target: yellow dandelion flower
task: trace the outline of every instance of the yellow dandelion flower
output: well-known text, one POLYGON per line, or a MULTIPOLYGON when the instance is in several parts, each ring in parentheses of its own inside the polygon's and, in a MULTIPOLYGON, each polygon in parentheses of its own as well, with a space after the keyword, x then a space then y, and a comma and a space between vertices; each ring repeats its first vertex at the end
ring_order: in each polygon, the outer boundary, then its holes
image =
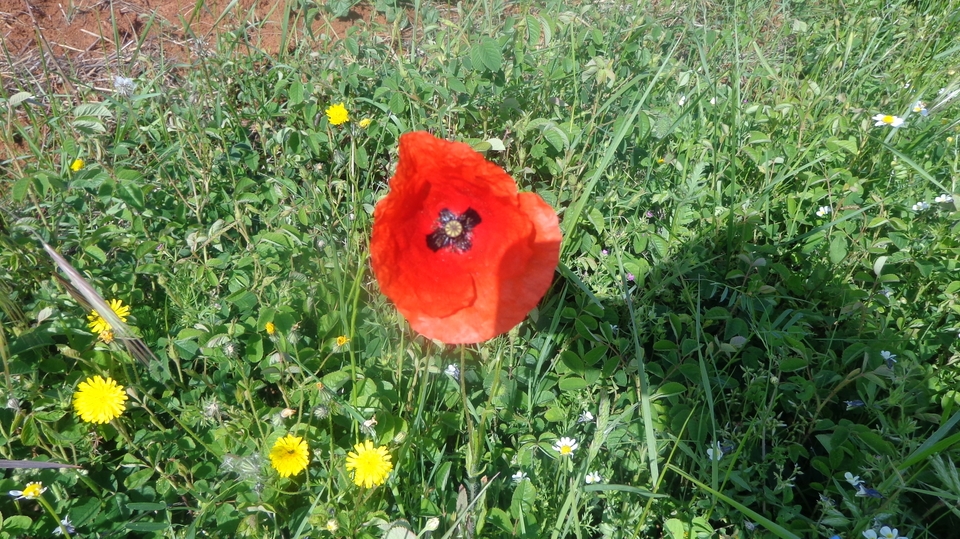
POLYGON ((32 482, 27 484, 23 490, 12 490, 8 492, 9 495, 15 497, 15 499, 37 499, 46 489, 41 482, 32 482))
MULTIPOLYGON (((94 309, 88 317, 88 326, 93 333, 101 334, 106 331, 109 331, 113 329, 108 321, 98 314, 94 309)), ((125 323, 130 313, 130 306, 123 305, 121 300, 114 299, 107 302, 111 309, 121 321, 125 323)))
POLYGON ((77 172, 85 167, 85 162, 81 159, 75 159, 70 166, 70 169, 75 172, 77 172))
POLYGON ((365 118, 360 120, 359 125, 360 127, 365 129, 371 125, 372 121, 372 120, 368 118, 365 118))
POLYGON ((336 346, 338 347, 342 347, 352 340, 345 336, 338 336, 336 340, 336 346))
POLYGON ((308 445, 301 437, 297 437, 288 435, 277 440, 270 452, 269 456, 272 467, 276 469, 281 477, 288 477, 298 474, 302 471, 307 468, 309 460, 308 445))
POLYGON ((78 385, 78 390, 74 393, 73 402, 75 411, 84 422, 104 424, 120 416, 126 408, 124 402, 128 398, 122 387, 109 377, 105 379, 98 375, 88 379, 78 385))
POLYGON ((268 334, 273 336, 276 332, 276 328, 275 324, 271 322, 267 322, 265 325, 265 329, 268 334))
POLYGON ((356 485, 368 488, 381 485, 385 482, 389 474, 393 469, 390 456, 385 445, 375 448, 372 442, 368 440, 354 446, 355 452, 347 453, 346 470, 353 470, 353 480, 356 485))
POLYGON ((348 112, 343 103, 332 105, 332 106, 325 110, 329 123, 332 125, 340 125, 349 121, 348 112))

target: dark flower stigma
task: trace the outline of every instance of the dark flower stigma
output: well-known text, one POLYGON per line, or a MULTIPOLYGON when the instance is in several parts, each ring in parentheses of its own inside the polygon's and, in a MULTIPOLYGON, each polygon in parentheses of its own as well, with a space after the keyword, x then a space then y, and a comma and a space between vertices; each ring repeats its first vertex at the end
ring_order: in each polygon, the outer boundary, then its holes
POLYGON ((473 228, 482 222, 479 215, 474 209, 468 208, 462 215, 457 215, 444 207, 436 223, 436 229, 426 237, 428 247, 435 252, 445 248, 457 253, 469 251, 472 246, 471 240, 473 228))

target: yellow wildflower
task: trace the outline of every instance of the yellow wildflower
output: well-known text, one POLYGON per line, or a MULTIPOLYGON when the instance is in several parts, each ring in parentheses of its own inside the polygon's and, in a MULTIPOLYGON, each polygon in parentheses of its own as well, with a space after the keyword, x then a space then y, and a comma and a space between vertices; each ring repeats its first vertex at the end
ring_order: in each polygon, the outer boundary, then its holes
POLYGON ((375 448, 372 442, 368 440, 354 446, 355 452, 349 452, 346 461, 346 470, 353 470, 353 480, 356 485, 368 488, 381 485, 385 482, 393 468, 390 455, 385 446, 375 448))
POLYGON ((340 125, 349 121, 348 112, 343 103, 332 105, 332 106, 325 110, 329 123, 332 125, 340 125))
POLYGON ((125 409, 124 401, 128 398, 122 387, 109 377, 105 379, 98 375, 79 383, 78 390, 74 393, 73 402, 75 410, 83 421, 93 423, 104 424, 120 416, 125 409))
POLYGON ((287 477, 298 474, 308 467, 309 459, 308 445, 302 438, 288 435, 277 440, 272 449, 269 455, 272 467, 276 469, 281 477, 287 477))
MULTIPOLYGON (((108 321, 98 314, 94 309, 88 317, 88 325, 93 333, 101 334, 106 331, 109 331, 113 329, 108 321)), ((107 302, 111 309, 121 321, 125 323, 130 313, 130 306, 124 306, 121 300, 114 299, 107 302)))

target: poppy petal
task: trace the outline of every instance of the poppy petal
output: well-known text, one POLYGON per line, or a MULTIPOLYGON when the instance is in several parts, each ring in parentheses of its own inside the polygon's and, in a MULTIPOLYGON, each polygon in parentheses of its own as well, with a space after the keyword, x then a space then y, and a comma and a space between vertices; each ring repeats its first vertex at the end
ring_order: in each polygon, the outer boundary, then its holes
POLYGON ((535 193, 519 193, 515 181, 498 166, 488 161, 466 144, 438 139, 423 131, 401 136, 397 172, 390 182, 390 193, 376 205, 371 246, 372 267, 382 289, 415 330, 427 337, 449 343, 469 343, 485 341, 511 329, 533 309, 549 287, 559 259, 561 236, 556 212, 535 193), (444 223, 456 218, 466 226, 449 228, 452 234, 467 234, 447 242, 440 241, 441 217, 444 223))

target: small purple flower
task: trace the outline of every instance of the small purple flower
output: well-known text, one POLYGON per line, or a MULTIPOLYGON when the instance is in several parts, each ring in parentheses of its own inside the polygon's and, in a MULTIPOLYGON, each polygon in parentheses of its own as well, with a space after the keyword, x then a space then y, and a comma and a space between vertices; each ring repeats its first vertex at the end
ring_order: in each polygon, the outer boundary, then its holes
POLYGON ((648 210, 645 214, 646 217, 649 218, 653 218, 654 216, 653 212, 650 210, 648 210))
POLYGON ((636 279, 635 278, 634 274, 628 272, 626 276, 628 281, 632 282, 636 279))
POLYGON ((601 252, 601 253, 603 256, 607 256, 609 253, 607 249, 603 249, 601 252))

